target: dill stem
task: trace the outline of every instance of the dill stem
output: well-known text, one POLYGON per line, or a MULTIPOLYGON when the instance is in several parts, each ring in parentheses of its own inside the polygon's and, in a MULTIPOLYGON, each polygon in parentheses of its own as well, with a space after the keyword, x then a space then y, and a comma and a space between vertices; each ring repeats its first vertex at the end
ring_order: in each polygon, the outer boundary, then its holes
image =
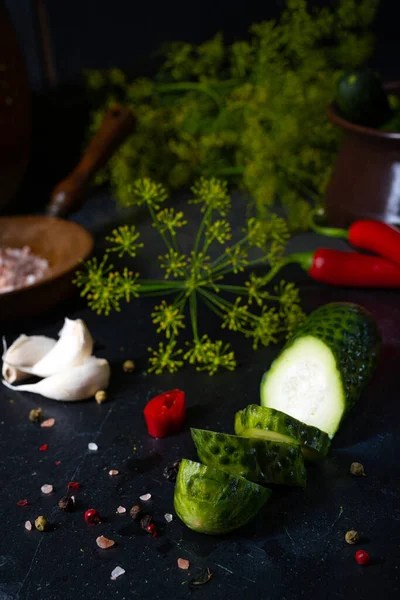
POLYGON ((190 311, 191 322, 193 333, 193 335, 195 342, 199 342, 199 339, 197 323, 197 298, 196 291, 193 291, 190 295, 189 299, 190 311))

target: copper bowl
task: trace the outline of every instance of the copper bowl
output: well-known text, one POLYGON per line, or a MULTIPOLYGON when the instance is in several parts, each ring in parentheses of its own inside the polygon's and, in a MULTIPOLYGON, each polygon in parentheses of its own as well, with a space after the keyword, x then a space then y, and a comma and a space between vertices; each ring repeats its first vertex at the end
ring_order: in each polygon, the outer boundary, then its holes
POLYGON ((48 261, 49 267, 44 278, 32 285, 13 291, 0 294, 0 321, 27 317, 36 315, 44 312, 72 295, 75 289, 72 283, 74 272, 81 261, 87 259, 93 249, 94 241, 92 235, 77 223, 47 216, 19 216, 17 217, 0 217, 0 247, 11 247, 20 248, 24 246, 29 246, 32 252, 48 261))
MULTIPOLYGON (((394 225, 400 225, 400 133, 393 133, 354 124, 341 117, 335 102, 328 107, 328 118, 343 131, 343 137, 328 187, 326 198, 326 209, 329 222, 337 227, 346 227, 356 220, 361 218, 381 220, 394 225)), ((385 90, 393 94, 400 95, 400 81, 385 83, 385 90)))

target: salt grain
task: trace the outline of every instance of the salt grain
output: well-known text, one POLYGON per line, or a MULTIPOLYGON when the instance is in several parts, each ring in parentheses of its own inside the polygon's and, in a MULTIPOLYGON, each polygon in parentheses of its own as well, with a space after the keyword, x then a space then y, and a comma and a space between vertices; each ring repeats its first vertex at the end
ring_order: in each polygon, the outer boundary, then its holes
POLYGON ((139 499, 144 502, 146 502, 150 500, 151 498, 151 494, 149 493, 142 495, 139 499))
POLYGON ((114 469, 110 469, 112 470, 109 470, 109 475, 111 476, 115 476, 119 474, 119 471, 114 469))
POLYGON ((29 531, 33 530, 32 529, 32 524, 29 520, 25 522, 25 529, 29 531))
POLYGON ((91 451, 96 451, 98 450, 98 446, 97 444, 92 442, 88 444, 88 449, 91 451))
POLYGON ((182 558, 178 558, 178 562, 177 560, 178 566, 179 568, 185 570, 189 569, 190 564, 188 560, 182 558))
POLYGON ((117 512, 120 514, 122 514, 126 513, 126 508, 122 506, 120 506, 117 508, 117 512))
POLYGON ((166 521, 169 523, 170 522, 173 520, 173 515, 169 513, 166 513, 164 516, 166 521))
POLYGON ((42 493, 47 494, 51 494, 53 491, 53 486, 49 484, 44 484, 41 488, 42 493))
POLYGON ((122 568, 118 566, 112 571, 111 575, 111 579, 114 580, 125 573, 125 570, 122 568))
POLYGON ((96 542, 98 546, 102 549, 107 549, 115 545, 115 544, 114 540, 109 539, 103 536, 100 536, 96 538, 96 542))
POLYGON ((54 426, 55 422, 55 419, 53 418, 49 418, 41 423, 41 427, 49 428, 54 426))

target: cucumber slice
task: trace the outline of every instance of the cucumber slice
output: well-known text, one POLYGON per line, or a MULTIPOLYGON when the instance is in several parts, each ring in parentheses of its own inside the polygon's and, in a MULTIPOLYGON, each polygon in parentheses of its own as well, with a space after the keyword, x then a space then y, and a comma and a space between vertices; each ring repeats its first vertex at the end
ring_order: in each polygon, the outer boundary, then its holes
POLYGON ((269 441, 261 439, 254 439, 205 430, 191 429, 191 434, 197 450, 200 461, 206 465, 211 466, 234 475, 238 475, 255 482, 302 486, 306 486, 306 472, 299 445, 269 441))
POLYGON ((315 427, 309 426, 286 414, 271 408, 262 407, 258 405, 250 405, 235 414, 235 433, 240 436, 263 439, 280 442, 301 445, 303 456, 309 459, 314 459, 321 458, 326 455, 330 446, 330 439, 328 435, 315 427))
POLYGON ((189 528, 199 532, 212 535, 225 534, 245 524, 256 515, 259 510, 267 501, 271 493, 270 490, 259 485, 252 483, 241 477, 232 477, 227 473, 183 458, 180 465, 175 488, 174 501, 174 507, 178 516, 189 528))
POLYGON ((296 331, 262 379, 261 386, 261 405, 282 411, 309 426, 316 427, 333 438, 345 413, 353 406, 370 380, 375 369, 380 351, 380 335, 375 321, 370 313, 360 306, 352 303, 330 303, 314 311, 296 331))

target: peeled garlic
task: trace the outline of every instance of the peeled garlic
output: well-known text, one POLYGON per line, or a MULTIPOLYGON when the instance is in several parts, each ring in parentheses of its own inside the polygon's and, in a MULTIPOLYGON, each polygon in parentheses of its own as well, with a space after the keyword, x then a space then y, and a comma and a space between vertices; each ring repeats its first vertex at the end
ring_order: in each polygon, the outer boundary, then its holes
POLYGON ((89 356, 82 365, 65 368, 60 372, 45 378, 38 382, 33 384, 25 384, 18 386, 13 386, 4 380, 3 382, 8 388, 19 391, 26 391, 36 393, 51 399, 63 401, 74 401, 83 400, 94 396, 99 389, 106 389, 109 383, 110 371, 110 367, 107 360, 89 356))
MULTIPOLYGON (((22 372, 40 377, 48 377, 58 373, 64 371, 70 367, 81 365, 91 354, 93 350, 93 340, 85 323, 81 319, 73 320, 66 318, 62 329, 59 333, 59 339, 48 352, 37 357, 35 362, 30 364, 19 360, 18 361, 7 358, 7 365, 15 368, 22 372)), ((32 346, 31 351, 33 357, 34 351, 32 346)))
POLYGON ((19 369, 16 365, 24 365, 30 368, 50 352, 56 344, 56 340, 45 336, 27 336, 23 334, 18 337, 8 349, 4 337, 3 340, 3 356, 2 375, 5 380, 11 384, 24 379, 30 375, 19 369))

